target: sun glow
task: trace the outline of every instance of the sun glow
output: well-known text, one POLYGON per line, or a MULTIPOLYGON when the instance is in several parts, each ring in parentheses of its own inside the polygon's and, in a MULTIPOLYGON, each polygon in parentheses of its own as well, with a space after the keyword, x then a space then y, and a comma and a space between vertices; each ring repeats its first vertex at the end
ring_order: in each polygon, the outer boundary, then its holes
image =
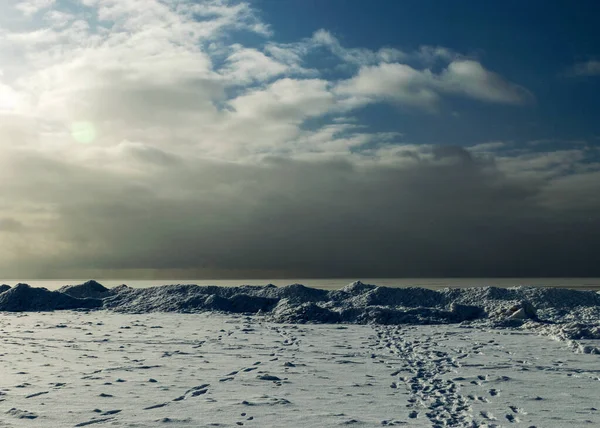
POLYGON ((84 144, 88 144, 92 143, 96 140, 97 134, 96 128, 93 123, 86 121, 81 121, 75 122, 71 125, 71 135, 74 140, 80 143, 84 144))
POLYGON ((16 109, 18 105, 19 101, 19 97, 10 87, 0 84, 0 112, 5 111, 12 111, 16 109))

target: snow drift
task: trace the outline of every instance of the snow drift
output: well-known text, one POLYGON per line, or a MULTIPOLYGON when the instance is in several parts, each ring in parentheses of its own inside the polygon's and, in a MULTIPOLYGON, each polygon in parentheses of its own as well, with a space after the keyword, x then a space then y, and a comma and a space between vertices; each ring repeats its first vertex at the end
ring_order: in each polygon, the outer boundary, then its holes
POLYGON ((50 291, 45 288, 35 288, 25 284, 17 284, 16 286, 5 291, 0 294, 0 311, 16 312, 29 311, 44 311, 74 309, 89 309, 102 307, 103 303, 100 299, 78 299, 57 291, 50 291))
POLYGON ((60 292, 76 298, 82 299, 89 298, 94 298, 101 299, 109 296, 113 294, 110 290, 94 280, 90 280, 82 284, 76 285, 67 285, 63 287, 58 290, 60 292))
POLYGON ((339 290, 330 291, 305 287, 299 283, 280 288, 273 285, 228 287, 185 285, 171 285, 142 289, 131 288, 125 285, 110 289, 93 280, 83 284, 63 287, 55 292, 20 284, 13 288, 7 287, 0 288, 0 311, 41 311, 65 309, 104 309, 129 313, 166 312, 219 312, 263 315, 272 321, 284 323, 441 324, 466 322, 501 327, 516 327, 535 328, 561 340, 584 339, 598 339, 600 328, 600 294, 596 292, 564 289, 525 287, 507 288, 490 287, 432 290, 421 288, 391 288, 355 282, 339 290))

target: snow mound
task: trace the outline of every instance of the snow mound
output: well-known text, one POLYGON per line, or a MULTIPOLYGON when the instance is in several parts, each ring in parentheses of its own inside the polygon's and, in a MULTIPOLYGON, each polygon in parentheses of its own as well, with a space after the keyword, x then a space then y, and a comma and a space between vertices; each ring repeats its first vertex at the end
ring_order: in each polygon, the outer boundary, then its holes
POLYGON ((112 294, 110 290, 94 280, 90 280, 82 284, 76 285, 68 285, 63 287, 58 290, 60 292, 76 298, 90 298, 101 299, 109 296, 112 294))
POLYGON ((364 299, 359 299, 369 306, 399 306, 412 308, 423 307, 445 307, 448 303, 448 299, 442 294, 437 291, 423 288, 397 288, 377 287, 361 295, 364 299))
POLYGON ((106 308, 122 312, 144 313, 149 312, 196 312, 215 311, 239 313, 253 313, 269 311, 276 305, 279 299, 261 295, 258 290, 271 288, 269 287, 244 286, 238 287, 228 287, 185 285, 169 285, 144 289, 135 289, 121 286, 117 289, 113 289, 113 295, 104 300, 104 304, 106 308))
POLYGON ((499 287, 473 287, 461 289, 446 289, 439 292, 446 295, 449 299, 468 304, 475 304, 496 305, 505 302, 513 302, 530 301, 537 309, 560 308, 589 307, 600 306, 600 294, 594 291, 587 291, 566 289, 531 287, 497 288, 499 287))
POLYGON ((456 302, 452 302, 450 306, 450 311, 458 322, 476 320, 476 319, 485 318, 487 314, 484 309, 478 306, 461 304, 456 302))
POLYGON ((17 284, 16 286, 0 294, 0 311, 14 312, 33 311, 45 311, 71 309, 87 309, 98 308, 102 306, 102 301, 95 299, 78 299, 57 291, 50 291, 44 288, 34 288, 26 284, 17 284))
POLYGON ((308 322, 317 323, 338 323, 342 321, 341 315, 337 312, 323 307, 311 302, 299 304, 295 304, 287 299, 282 299, 274 309, 270 315, 271 319, 276 322, 285 323, 303 324, 308 322))
POLYGON ((329 300, 329 292, 325 290, 307 287, 301 284, 293 284, 282 287, 277 287, 273 285, 269 285, 265 287, 257 289, 256 293, 264 297, 274 298, 279 300, 286 299, 291 303, 296 304, 300 304, 310 302, 324 302, 329 300))
POLYGON ((352 283, 351 283, 343 288, 342 288, 341 292, 354 295, 359 294, 361 294, 372 290, 378 287, 375 285, 365 284, 360 281, 356 281, 352 283))
POLYGON ((595 322, 588 324, 577 322, 569 322, 560 324, 540 325, 529 325, 530 329, 537 330, 541 334, 548 336, 555 340, 567 343, 576 353, 595 354, 600 354, 600 344, 596 343, 592 345, 591 341, 600 340, 600 319, 595 322))
MULTIPOLYGON (((0 311, 34 311, 64 309, 99 308, 129 313, 166 312, 214 312, 260 314, 273 321, 284 323, 348 323, 371 324, 427 324, 472 323, 483 326, 534 330, 562 341, 600 340, 600 294, 593 291, 527 287, 504 288, 488 287, 433 290, 421 288, 390 288, 355 282, 339 290, 330 291, 293 284, 285 287, 244 285, 235 287, 201 286, 185 284, 136 289, 123 285, 109 290, 94 280, 79 285, 66 286, 55 292, 20 284, 12 288, 0 288, 0 311)), ((594 350, 586 343, 588 353, 594 350)))

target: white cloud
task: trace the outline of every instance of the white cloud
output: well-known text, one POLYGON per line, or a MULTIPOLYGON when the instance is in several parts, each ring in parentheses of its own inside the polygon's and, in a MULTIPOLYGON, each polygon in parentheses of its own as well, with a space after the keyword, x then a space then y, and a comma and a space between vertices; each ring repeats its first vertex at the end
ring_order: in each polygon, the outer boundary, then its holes
POLYGON ((406 64, 384 64, 363 67, 356 76, 339 84, 336 89, 337 93, 361 99, 366 103, 373 102, 378 99, 386 100, 424 108, 429 108, 435 106, 439 100, 439 95, 431 85, 433 78, 429 71, 419 71, 406 64))
POLYGON ((487 70, 478 62, 471 60, 454 60, 439 74, 435 74, 430 69, 418 70, 406 64, 391 63, 383 63, 378 65, 362 67, 357 75, 339 84, 336 90, 340 94, 355 97, 362 97, 363 102, 367 103, 379 99, 395 102, 402 104, 429 109, 435 108, 443 95, 458 95, 486 102, 510 104, 523 104, 531 101, 533 97, 529 91, 522 87, 506 80, 497 74, 487 70))
POLYGON ((57 29, 62 29, 66 27, 69 23, 76 19, 75 15, 61 11, 55 10, 49 10, 44 16, 44 20, 48 22, 52 28, 57 29))
POLYGON ((246 85, 256 81, 260 82, 269 80, 273 78, 293 71, 289 65, 278 61, 253 48, 245 48, 240 45, 235 45, 232 47, 233 51, 228 57, 226 66, 219 72, 227 79, 231 80, 233 84, 246 85))
POLYGON ((29 16, 33 15, 37 13, 42 10, 46 9, 52 6, 56 3, 56 0, 23 0, 16 4, 16 8, 21 11, 24 15, 29 16))
POLYGON ((357 65, 365 65, 383 62, 394 62, 406 59, 407 55, 403 52, 394 48, 382 48, 377 51, 373 51, 363 48, 346 48, 342 46, 338 39, 326 30, 322 29, 317 31, 313 34, 312 38, 304 42, 308 49, 314 49, 319 47, 323 47, 328 49, 345 63, 357 65))
POLYGON ((300 67, 303 61, 302 57, 305 53, 303 51, 289 47, 282 47, 277 45, 273 43, 268 43, 265 47, 265 52, 278 61, 289 66, 296 67, 300 67))
MULTIPOLYGON (((173 150, 200 150, 199 154, 236 160, 266 153, 290 153, 315 152, 314 141, 319 141, 309 132, 327 132, 336 115, 346 115, 354 109, 370 103, 393 102, 420 108, 435 108, 444 96, 457 94, 492 102, 516 102, 516 87, 474 63, 454 61, 440 75, 399 62, 414 58, 438 58, 446 62, 456 55, 444 47, 425 47, 410 56, 395 48, 370 49, 345 47, 330 33, 322 29, 309 38, 296 43, 280 44, 268 38, 273 35, 248 3, 213 0, 200 2, 152 0, 86 0, 84 13, 56 5, 45 12, 44 18, 51 26, 0 33, 0 58, 11 64, 10 75, 18 77, 5 81, 4 109, 17 98, 32 121, 43 123, 44 132, 39 134, 39 141, 46 150, 68 148, 74 143, 69 131, 75 122, 93 123, 96 144, 115 145, 125 140, 146 142, 173 150), (357 72, 354 76, 340 82, 334 78, 324 79, 320 71, 305 67, 305 59, 320 49, 357 72), (263 46, 244 46, 229 36, 240 31, 252 32, 267 38, 263 46), (318 118, 321 124, 312 130, 304 129, 305 121, 318 118)), ((368 141, 368 134, 355 128, 345 128, 342 138, 348 141, 368 141)), ((348 154, 348 147, 356 143, 324 145, 323 149, 348 154)))
POLYGON ((472 98, 488 102, 510 104, 524 104, 533 100, 533 96, 527 89, 508 81, 499 75, 484 68, 479 62, 472 60, 457 60, 450 63, 447 68, 440 77, 438 85, 442 91, 459 94, 472 98))
POLYGON ((306 117, 321 116, 334 106, 335 100, 333 95, 328 89, 328 82, 320 79, 310 79, 298 80, 286 78, 277 81, 266 88, 254 90, 231 101, 230 104, 235 110, 237 117, 244 118, 250 117, 268 121, 274 118, 276 122, 286 122, 301 123, 306 117))

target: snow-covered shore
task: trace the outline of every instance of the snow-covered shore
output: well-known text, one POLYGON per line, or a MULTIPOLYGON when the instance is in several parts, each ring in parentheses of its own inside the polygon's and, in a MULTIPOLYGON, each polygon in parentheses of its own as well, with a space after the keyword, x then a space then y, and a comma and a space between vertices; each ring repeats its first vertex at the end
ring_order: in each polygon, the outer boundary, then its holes
POLYGON ((338 426, 495 427, 515 425, 531 427, 600 426, 597 398, 600 394, 599 342, 600 336, 600 295, 593 291, 536 288, 394 289, 355 282, 340 290, 328 291, 296 285, 281 288, 272 286, 208 287, 177 285, 135 290, 125 286, 109 289, 92 281, 54 291, 22 285, 0 288, 0 408, 0 426, 14 427, 123 426, 188 426, 323 427, 338 426))
POLYGON ((68 309, 90 310, 105 309, 122 313, 172 312, 189 313, 214 312, 254 315, 261 315, 270 321, 282 323, 346 323, 392 325, 415 324, 419 325, 464 323, 477 326, 527 329, 568 343, 576 352, 599 353, 599 348, 592 342, 580 346, 579 341, 592 341, 600 339, 600 292, 552 288, 518 287, 512 288, 480 287, 434 290, 422 288, 389 288, 355 282, 339 290, 328 291, 295 284, 284 287, 266 286, 249 286, 227 287, 187 285, 170 285, 141 289, 131 288, 124 285, 109 289, 94 281, 81 284, 63 287, 57 291, 31 287, 25 284, 0 288, 0 311, 42 311, 68 309))
POLYGON ((287 324, 268 321, 265 317, 213 313, 193 314, 165 313, 126 314, 103 310, 12 313, 0 315, 0 427, 54 427, 99 426, 140 427, 330 427, 335 426, 486 427, 501 426, 572 427, 599 426, 600 372, 597 355, 575 354, 562 344, 526 331, 457 324, 430 325, 287 324))

